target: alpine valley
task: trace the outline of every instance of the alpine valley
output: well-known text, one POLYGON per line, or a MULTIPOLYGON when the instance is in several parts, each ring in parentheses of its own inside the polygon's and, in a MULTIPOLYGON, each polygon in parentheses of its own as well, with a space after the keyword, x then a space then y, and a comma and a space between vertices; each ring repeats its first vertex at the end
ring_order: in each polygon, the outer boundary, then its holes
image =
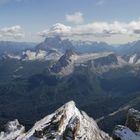
POLYGON ((1 129, 0 140, 113 140, 140 140, 140 113, 136 110, 140 110, 140 40, 126 44, 116 46, 108 44, 104 42, 77 41, 61 38, 57 36, 52 37, 47 37, 44 42, 39 44, 31 43, 26 43, 8 42, 4 41, 0 42, 0 131, 1 129), (84 112, 78 110, 84 110, 84 112))

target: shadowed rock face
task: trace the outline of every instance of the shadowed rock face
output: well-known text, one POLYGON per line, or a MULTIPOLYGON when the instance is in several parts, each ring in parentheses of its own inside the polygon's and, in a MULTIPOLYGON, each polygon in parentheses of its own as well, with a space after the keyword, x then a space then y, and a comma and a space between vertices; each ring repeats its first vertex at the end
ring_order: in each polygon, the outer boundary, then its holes
POLYGON ((114 132, 113 130, 113 134, 112 136, 114 140, 140 140, 140 112, 136 110, 132 109, 129 109, 126 122, 126 126, 119 125, 115 127, 114 132))
POLYGON ((107 65, 117 65, 118 63, 118 61, 116 55, 112 54, 111 54, 106 57, 102 57, 95 60, 94 59, 94 63, 95 67, 107 65))
POLYGON ((68 125, 65 132, 63 136, 63 139, 70 139, 68 138, 73 139, 78 135, 78 132, 80 128, 80 122, 78 118, 73 118, 70 120, 71 124, 72 125, 68 125))
POLYGON ((76 54, 70 49, 68 49, 68 51, 67 49, 65 53, 57 62, 51 69, 51 71, 57 73, 61 72, 63 68, 67 68, 67 66, 71 65, 72 61, 71 59, 72 55, 76 54))
POLYGON ((136 132, 140 132, 140 112, 136 110, 132 109, 131 108, 128 112, 126 124, 127 128, 128 126, 132 131, 136 132))
MULTIPOLYGON (((63 106, 57 110, 52 114, 44 118, 35 124, 32 129, 28 131, 29 132, 23 134, 19 133, 13 139, 12 137, 8 139, 0 139, 1 140, 113 140, 108 135, 99 129, 95 121, 86 115, 86 113, 82 112, 79 111, 76 107, 74 102, 72 101, 63 106)), ((10 132, 10 134, 13 134, 13 129, 8 129, 10 132)))

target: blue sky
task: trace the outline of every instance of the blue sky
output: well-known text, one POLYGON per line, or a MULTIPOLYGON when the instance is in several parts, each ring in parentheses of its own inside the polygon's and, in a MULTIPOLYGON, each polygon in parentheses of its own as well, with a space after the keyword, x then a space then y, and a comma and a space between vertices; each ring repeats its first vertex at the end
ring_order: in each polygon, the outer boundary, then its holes
POLYGON ((0 40, 7 40, 28 41, 32 41, 37 42, 43 40, 42 36, 59 33, 64 36, 71 37, 71 34, 74 34, 76 39, 83 39, 82 36, 90 38, 90 40, 105 41, 111 43, 121 43, 135 40, 139 38, 140 26, 140 0, 0 0, 0 40), (68 32, 60 28, 66 28, 64 26, 68 27, 72 28, 69 34, 68 32), (96 25, 93 23, 99 23, 99 26, 101 26, 101 30, 99 27, 99 32, 95 30, 96 25), (131 25, 136 27, 132 27, 132 30, 126 31, 131 25), (92 32, 90 32, 90 37, 88 34, 89 28, 92 28, 92 32), (58 30, 62 30, 64 32, 58 32, 58 30), (65 26, 58 24, 55 23, 60 23, 65 26), (116 28, 115 32, 112 28, 116 28), (117 25, 113 22, 118 22, 117 25), (81 30, 82 27, 86 30, 81 30), (83 35, 85 32, 85 36, 83 35))

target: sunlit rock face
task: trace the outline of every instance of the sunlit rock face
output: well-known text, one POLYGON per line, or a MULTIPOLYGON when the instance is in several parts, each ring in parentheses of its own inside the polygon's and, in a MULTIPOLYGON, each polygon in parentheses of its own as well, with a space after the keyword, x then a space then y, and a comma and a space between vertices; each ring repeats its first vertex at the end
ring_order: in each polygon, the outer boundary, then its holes
MULTIPOLYGON (((57 110, 52 114, 44 118, 36 123, 31 130, 30 129, 27 133, 21 134, 22 133, 17 133, 16 137, 8 137, 11 139, 0 139, 3 140, 111 140, 111 139, 108 134, 107 134, 100 130, 95 121, 91 118, 85 113, 80 111, 76 108, 75 103, 72 101, 63 106, 57 110)), ((14 125, 16 129, 11 129, 11 127, 6 130, 10 131, 5 134, 14 134, 15 134, 16 131, 14 130, 20 130, 18 129, 23 127, 17 123, 19 122, 16 122, 16 126, 14 123, 14 125)), ((22 132, 24 131, 19 131, 22 132)))

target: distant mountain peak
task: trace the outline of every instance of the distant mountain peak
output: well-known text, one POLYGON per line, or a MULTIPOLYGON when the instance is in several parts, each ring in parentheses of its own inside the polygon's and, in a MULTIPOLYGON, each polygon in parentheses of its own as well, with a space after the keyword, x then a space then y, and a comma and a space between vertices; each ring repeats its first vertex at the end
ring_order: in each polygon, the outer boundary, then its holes
POLYGON ((60 36, 58 35, 54 36, 48 37, 47 36, 44 42, 52 41, 61 42, 62 40, 60 36))
POLYGON ((64 52, 68 49, 73 49, 73 44, 67 39, 63 39, 59 36, 54 36, 52 37, 47 37, 44 42, 43 42, 36 46, 36 49, 48 50, 54 48, 62 51, 63 52, 64 52))

